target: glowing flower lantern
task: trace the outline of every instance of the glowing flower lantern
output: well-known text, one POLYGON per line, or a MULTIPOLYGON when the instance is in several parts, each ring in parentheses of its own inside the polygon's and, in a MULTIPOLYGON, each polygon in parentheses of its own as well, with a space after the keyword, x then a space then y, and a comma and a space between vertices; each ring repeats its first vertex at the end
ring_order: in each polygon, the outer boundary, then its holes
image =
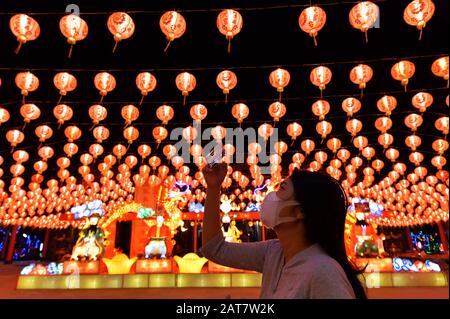
POLYGON ((288 71, 280 68, 278 68, 270 73, 269 80, 270 84, 277 89, 277 92, 279 92, 279 101, 281 101, 281 95, 284 90, 284 89, 289 83, 290 79, 290 75, 288 71))
POLYGON ((355 84, 359 85, 359 87, 361 91, 361 99, 363 95, 363 89, 366 88, 366 84, 370 81, 373 76, 373 71, 371 67, 367 65, 363 64, 360 64, 356 66, 350 71, 350 80, 355 84))
POLYGON ((35 132, 36 136, 40 139, 38 140, 43 143, 53 135, 53 131, 49 126, 45 125, 41 125, 37 127, 36 126, 35 132))
POLYGON ((383 161, 379 159, 375 159, 372 163, 372 167, 379 173, 384 166, 384 162, 383 161))
POLYGON ((69 143, 71 143, 76 140, 80 138, 82 134, 82 131, 76 126, 67 126, 64 133, 67 138, 69 143))
POLYGON ((292 146, 296 139, 298 137, 302 134, 303 130, 302 126, 296 122, 294 122, 287 125, 287 133, 290 137, 291 136, 292 141, 291 146, 292 146))
POLYGON ((237 119, 238 122, 241 126, 241 124, 245 118, 247 118, 249 114, 249 109, 246 105, 242 103, 238 103, 238 104, 233 105, 232 110, 232 116, 237 119))
POLYGON ((410 162, 414 163, 417 166, 421 165, 420 164, 424 159, 424 157, 422 153, 418 152, 414 152, 410 154, 409 158, 410 162))
POLYGON ((301 13, 299 17, 299 21, 298 22, 301 30, 313 37, 315 46, 317 45, 316 37, 318 33, 324 26, 326 22, 326 15, 325 11, 321 8, 316 6, 311 6, 304 9, 301 13))
POLYGON ((30 72, 21 72, 16 75, 15 79, 15 83, 18 88, 21 89, 21 93, 23 96, 23 103, 25 103, 25 96, 27 96, 29 92, 32 92, 36 90, 39 86, 39 81, 37 77, 33 74, 30 72))
POLYGON ((166 52, 171 42, 180 37, 185 33, 186 29, 186 22, 183 16, 175 11, 167 11, 161 16, 159 25, 162 31, 166 36, 166 37, 169 42, 163 52, 166 52))
POLYGON ((163 146, 163 153, 169 161, 173 156, 175 156, 177 153, 177 148, 170 144, 163 146))
POLYGON ((362 122, 360 120, 356 119, 351 119, 346 122, 346 130, 350 133, 352 137, 354 137, 362 130, 363 126, 362 122))
POLYGON ((406 92, 408 83, 410 78, 414 75, 415 71, 415 66, 412 62, 404 60, 397 63, 392 67, 391 72, 392 77, 396 80, 401 81, 401 85, 404 86, 406 92))
POLYGON ((344 163, 350 158, 351 154, 347 149, 341 148, 337 153, 337 157, 344 163))
POLYGON ((121 115, 125 121, 125 127, 129 126, 134 121, 138 119, 139 115, 139 109, 133 105, 125 105, 121 110, 121 115))
POLYGON ((301 144, 301 148, 308 156, 315 148, 315 144, 313 140, 307 139, 305 140, 303 140, 301 144))
POLYGON ((149 92, 152 92, 155 88, 157 84, 157 80, 156 79, 151 73, 147 72, 142 72, 137 75, 136 80, 136 84, 137 88, 141 91, 142 98, 141 99, 139 105, 141 105, 143 101, 145 96, 147 96, 149 92))
POLYGON ((5 123, 10 119, 10 115, 9 111, 1 107, 0 108, 0 127, 1 125, 1 124, 5 123))
POLYGON ((382 112, 386 114, 386 116, 390 116, 392 111, 396 108, 397 104, 397 101, 395 97, 385 95, 377 101, 377 108, 382 112))
POLYGON ((6 138, 9 143, 10 143, 12 148, 23 142, 25 136, 24 135, 22 132, 16 129, 12 130, 9 130, 6 134, 6 138))
POLYGON ((20 112, 23 118, 25 123, 22 129, 24 129, 26 124, 33 120, 35 120, 39 118, 41 113, 40 109, 34 104, 25 104, 20 108, 20 112))
POLYGON ((171 160, 171 164, 178 170, 184 163, 184 161, 182 157, 180 156, 174 156, 171 160))
POLYGON ((390 129, 391 129, 393 124, 392 120, 388 117, 387 117, 383 116, 385 117, 380 117, 376 119, 375 124, 375 128, 381 132, 381 133, 385 133, 390 129))
POLYGON ((174 116, 174 112, 172 107, 167 105, 161 105, 156 111, 156 115, 158 118, 158 119, 162 121, 162 125, 166 125, 173 117, 174 116))
POLYGON ((165 139, 166 139, 168 135, 168 130, 161 126, 157 126, 159 127, 155 127, 152 131, 152 134, 157 143, 157 148, 158 148, 160 143, 165 139))
POLYGON ((274 151, 281 156, 283 154, 287 151, 288 147, 286 143, 282 141, 279 141, 274 144, 274 151))
POLYGON ((449 118, 448 116, 446 117, 441 117, 435 121, 435 127, 445 135, 447 135, 449 132, 449 118))
POLYGON ((378 143, 383 146, 383 148, 387 149, 393 142, 394 141, 394 137, 391 134, 387 133, 382 133, 384 134, 380 134, 378 138, 378 143))
POLYGON ((437 139, 432 143, 432 147, 439 155, 443 155, 446 150, 448 150, 449 146, 449 142, 443 139, 437 139))
POLYGON ((101 143, 105 140, 108 139, 110 134, 109 129, 103 126, 97 126, 99 127, 95 127, 93 131, 93 135, 97 142, 97 143, 101 143))
POLYGON ((312 110, 313 114, 319 117, 319 120, 323 120, 325 117, 325 115, 329 113, 330 109, 330 105, 328 101, 324 100, 318 100, 312 104, 312 110))
POLYGON ((414 151, 421 145, 421 141, 422 142, 420 137, 416 135, 411 135, 407 137, 406 136, 405 143, 412 151, 414 151))
POLYGON ((61 18, 59 25, 62 33, 67 39, 68 44, 70 44, 70 48, 68 56, 70 58, 72 53, 73 45, 75 45, 77 41, 81 41, 81 40, 85 39, 88 33, 88 26, 86 22, 77 15, 73 14, 65 16, 61 18))
POLYGON ((92 144, 89 148, 89 153, 93 155, 94 160, 96 159, 103 154, 104 150, 103 146, 100 144, 92 144))
POLYGON ((327 141, 327 147, 334 153, 336 153, 341 146, 342 144, 341 140, 337 138, 332 138, 327 141))
POLYGON ((441 170, 447 163, 447 161, 445 157, 441 156, 436 156, 432 158, 431 163, 434 166, 438 169, 441 170))
POLYGON ((108 18, 107 25, 109 31, 114 35, 115 45, 112 51, 114 54, 119 41, 130 38, 133 34, 135 29, 135 25, 131 17, 127 13, 121 12, 115 12, 108 18))
POLYGON ((328 156, 326 152, 322 151, 317 151, 319 152, 316 152, 314 157, 316 161, 320 163, 322 166, 325 163, 328 158, 328 156))
POLYGON ((126 139, 128 143, 128 148, 139 136, 139 131, 135 127, 131 126, 124 129, 123 134, 124 138, 126 139))
POLYGON ((434 3, 430 0, 414 0, 408 4, 404 11, 404 15, 403 16, 406 23, 410 25, 415 26, 420 30, 419 41, 422 37, 422 31, 426 24, 432 17, 434 13, 435 9, 434 3))
POLYGON ((197 129, 191 126, 187 126, 189 127, 184 128, 182 132, 182 135, 188 143, 192 143, 193 140, 197 138, 198 133, 197 129))
POLYGON ((36 39, 40 34, 40 27, 37 21, 31 17, 27 15, 23 14, 17 14, 10 18, 10 29, 12 33, 16 36, 19 44, 15 52, 17 55, 20 50, 21 46, 28 41, 32 41, 36 39))
POLYGON ((64 104, 58 104, 60 105, 56 105, 53 109, 53 113, 55 117, 58 121, 59 127, 58 125, 58 129, 64 122, 69 120, 72 118, 73 114, 73 110, 68 106, 64 104))
POLYGON ((449 58, 450 57, 447 56, 439 58, 433 62, 431 69, 434 75, 441 77, 445 80, 447 80, 447 89, 449 86, 449 58))
POLYGON ((379 7, 372 2, 368 1, 363 1, 355 5, 351 10, 349 14, 349 19, 350 23, 354 28, 359 30, 365 33, 365 38, 367 44, 368 41, 367 30, 374 26, 378 19, 379 15, 379 7))
POLYGON ((104 120, 107 116, 107 112, 106 108, 100 105, 93 105, 89 108, 88 113, 89 115, 92 120, 94 125, 98 125, 100 121, 104 120))
POLYGON ((127 151, 127 147, 121 144, 118 144, 113 147, 113 154, 118 158, 119 162, 121 158, 125 155, 127 151))
POLYGON ((283 103, 279 102, 275 102, 271 104, 268 109, 270 115, 274 120, 274 122, 278 122, 280 118, 284 116, 286 113, 286 107, 283 103))
POLYGON ((412 104, 415 108, 419 109, 422 113, 426 111, 426 109, 432 105, 433 101, 433 97, 431 94, 424 92, 419 92, 412 97, 412 104))
POLYGON ((217 79, 216 77, 216 82, 220 89, 222 89, 222 90, 225 95, 225 103, 227 103, 227 97, 231 89, 232 90, 237 84, 237 77, 234 72, 228 70, 224 70, 218 74, 217 79))
POLYGON ((226 129, 222 126, 216 126, 212 128, 211 129, 211 135, 216 141, 220 143, 222 139, 224 139, 226 136, 226 129))
POLYGON ((267 124, 269 123, 264 123, 258 127, 258 134, 264 138, 264 141, 267 141, 270 137, 273 134, 274 130, 272 126, 273 125, 267 124))
POLYGON ((151 153, 151 147, 149 145, 143 144, 138 147, 138 152, 142 159, 143 162, 147 156, 148 157, 151 153))
POLYGON ((241 15, 238 11, 231 9, 227 9, 220 12, 218 16, 216 21, 217 27, 222 34, 225 35, 228 42, 228 53, 230 52, 231 44, 231 40, 241 31, 243 24, 243 20, 241 15))
POLYGON ((368 139, 364 136, 357 136, 353 141, 354 146, 360 151, 362 151, 368 144, 368 139))
POLYGON ((23 150, 18 150, 13 153, 13 159, 19 164, 21 164, 27 161, 28 161, 29 157, 29 153, 23 150))
POLYGON ((319 135, 321 135, 322 141, 326 138, 327 135, 331 133, 332 129, 332 124, 326 121, 321 121, 316 124, 316 130, 319 135))
POLYGON ((351 97, 350 98, 346 98, 342 103, 342 109, 346 112, 348 117, 352 117, 354 113, 357 113, 361 108, 361 103, 358 99, 351 97))
POLYGON ((373 147, 367 146, 362 150, 361 154, 369 161, 375 156, 375 149, 373 147))
POLYGON ((411 129, 411 131, 415 132, 417 129, 417 128, 421 126, 423 122, 423 117, 420 115, 412 113, 413 114, 409 114, 405 119, 404 122, 407 127, 411 129))
POLYGON ((330 82, 332 77, 332 73, 330 69, 324 66, 320 66, 313 69, 310 74, 310 79, 311 83, 320 88, 321 96, 322 98, 322 92, 326 87, 326 85, 330 82))
POLYGON ((61 101, 62 97, 66 95, 68 91, 69 92, 72 91, 76 88, 77 84, 77 81, 75 77, 69 73, 65 72, 61 72, 56 74, 53 80, 53 82, 55 86, 59 91, 60 97, 58 103, 61 101))
POLYGON ((64 145, 63 150, 65 153, 69 158, 76 154, 78 151, 78 146, 75 144, 71 142, 64 145))
POLYGON ((190 110, 190 115, 195 122, 197 123, 201 123, 202 120, 206 118, 207 114, 207 107, 202 104, 197 104, 193 106, 192 106, 190 110))
POLYGON ((95 86, 100 92, 101 98, 99 103, 101 103, 104 97, 116 87, 116 81, 114 77, 110 74, 106 72, 100 72, 95 76, 94 81, 95 86))
POLYGON ((390 148, 386 150, 385 154, 386 158, 387 158, 393 162, 395 162, 399 156, 400 155, 398 150, 394 148, 390 148))
POLYGON ((178 74, 175 81, 176 83, 177 88, 181 91, 184 98, 183 99, 183 105, 185 105, 186 99, 186 98, 189 94, 190 91, 194 90, 194 89, 196 85, 196 81, 195 77, 191 74, 187 72, 183 72, 183 73, 178 74))
POLYGON ((53 157, 54 153, 54 151, 51 147, 47 146, 46 146, 39 148, 38 153, 38 155, 43 159, 41 160, 46 161, 50 158, 53 157))

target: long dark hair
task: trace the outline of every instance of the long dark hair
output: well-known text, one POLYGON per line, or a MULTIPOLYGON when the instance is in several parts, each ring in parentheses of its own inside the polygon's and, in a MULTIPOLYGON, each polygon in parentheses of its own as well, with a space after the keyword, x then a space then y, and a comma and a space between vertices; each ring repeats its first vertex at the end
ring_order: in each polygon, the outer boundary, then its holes
POLYGON ((319 244, 324 251, 331 257, 337 261, 343 269, 354 291, 356 298, 361 299, 366 299, 366 293, 357 275, 363 271, 358 269, 348 260, 345 248, 344 237, 344 232, 347 209, 347 200, 346 195, 339 182, 327 174, 319 172, 314 172, 295 169, 292 174, 291 178, 294 188, 296 198, 300 205, 304 218, 304 223, 307 237, 311 242, 319 244))

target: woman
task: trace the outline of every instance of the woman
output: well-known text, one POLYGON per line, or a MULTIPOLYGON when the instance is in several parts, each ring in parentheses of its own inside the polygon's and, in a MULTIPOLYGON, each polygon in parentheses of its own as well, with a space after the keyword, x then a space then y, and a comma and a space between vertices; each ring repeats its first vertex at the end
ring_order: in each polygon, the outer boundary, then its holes
POLYGON ((227 173, 226 163, 210 167, 206 167, 203 171, 208 186, 203 225, 202 253, 207 258, 216 263, 231 267, 255 271, 263 273, 260 298, 307 298, 366 299, 365 291, 357 277, 357 273, 347 259, 344 243, 344 227, 347 207, 346 196, 339 183, 327 175, 314 172, 295 170, 292 175, 281 183, 279 190, 268 194, 261 205, 261 219, 265 226, 275 230, 278 239, 252 243, 225 243, 221 230, 219 205, 221 184, 227 173))

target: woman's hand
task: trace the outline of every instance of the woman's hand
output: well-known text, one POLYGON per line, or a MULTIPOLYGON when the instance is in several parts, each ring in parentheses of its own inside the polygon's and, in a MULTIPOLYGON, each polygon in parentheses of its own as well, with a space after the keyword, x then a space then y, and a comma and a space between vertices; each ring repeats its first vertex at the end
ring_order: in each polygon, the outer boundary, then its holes
POLYGON ((227 163, 220 163, 216 165, 212 167, 211 168, 208 164, 203 170, 203 174, 207 184, 208 188, 213 188, 217 189, 220 188, 223 181, 227 173, 227 163))

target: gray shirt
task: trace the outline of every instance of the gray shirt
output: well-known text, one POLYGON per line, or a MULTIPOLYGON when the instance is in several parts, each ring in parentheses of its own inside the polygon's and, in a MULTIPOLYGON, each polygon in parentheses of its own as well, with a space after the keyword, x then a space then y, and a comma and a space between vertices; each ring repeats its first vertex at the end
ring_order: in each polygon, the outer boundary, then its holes
POLYGON ((214 262, 225 266, 260 272, 262 273, 262 282, 260 298, 269 299, 350 299, 355 298, 353 290, 341 266, 332 258, 327 255, 318 244, 312 245, 298 253, 285 264, 283 252, 279 239, 250 243, 228 243, 220 233, 200 249, 204 256, 214 262))

